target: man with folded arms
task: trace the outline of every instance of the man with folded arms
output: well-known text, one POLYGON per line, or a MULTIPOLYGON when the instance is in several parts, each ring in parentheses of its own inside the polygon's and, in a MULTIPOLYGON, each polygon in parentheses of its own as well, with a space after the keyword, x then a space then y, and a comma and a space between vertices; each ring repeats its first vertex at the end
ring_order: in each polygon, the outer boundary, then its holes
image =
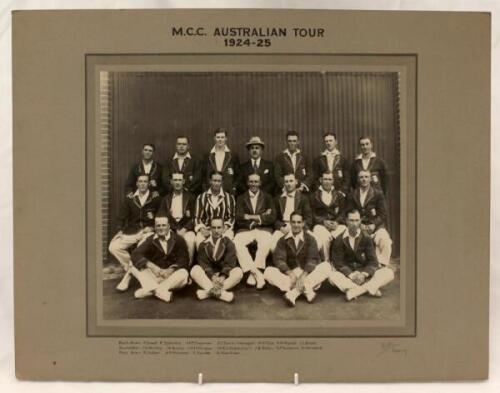
POLYGON ((313 217, 313 232, 315 236, 319 241, 320 246, 323 250, 325 256, 325 260, 329 261, 331 242, 346 230, 343 217, 343 212, 344 198, 342 194, 333 187, 334 181, 334 175, 329 171, 323 173, 320 179, 320 187, 311 196, 310 201, 313 217))
POLYGON ((195 211, 195 221, 196 243, 197 248, 207 238, 210 236, 210 224, 213 217, 222 218, 224 222, 224 227, 223 236, 232 240, 234 237, 233 229, 235 220, 235 203, 234 196, 222 189, 223 177, 220 172, 213 172, 210 176, 210 188, 205 192, 197 197, 195 211))
POLYGON ((235 236, 234 241, 237 255, 240 265, 244 272, 250 272, 248 277, 247 284, 262 289, 265 284, 264 276, 261 271, 265 269, 266 265, 266 259, 270 251, 272 239, 272 226, 276 219, 276 214, 273 202, 272 197, 261 190, 261 185, 260 174, 249 174, 247 183, 248 189, 245 193, 239 196, 236 205, 236 225, 238 232, 235 236), (252 242, 257 242, 257 248, 255 259, 253 259, 247 247, 252 242))
POLYGON ((394 273, 389 267, 382 267, 378 264, 372 239, 360 229, 361 221, 359 210, 354 209, 349 211, 347 215, 347 230, 334 241, 331 251, 331 257, 335 270, 329 275, 329 282, 346 294, 346 299, 351 300, 366 293, 376 297, 382 297, 380 288, 386 285, 394 279, 394 273))
POLYGON ((352 191, 346 201, 347 211, 356 209, 360 212, 361 220, 360 228, 373 239, 376 247, 376 254, 378 262, 382 265, 387 266, 390 264, 390 259, 392 251, 392 241, 388 232, 385 227, 386 219, 387 215, 386 210, 385 198, 382 192, 376 189, 372 184, 370 171, 363 170, 358 173, 358 179, 359 187, 352 191))
POLYGON ((172 192, 163 198, 158 209, 158 215, 166 216, 168 217, 171 229, 184 238, 188 248, 190 265, 192 263, 195 249, 195 242, 196 236, 194 232, 194 220, 195 198, 188 192, 184 190, 185 182, 184 174, 180 172, 172 172, 170 181, 172 192))
POLYGON ((153 194, 149 189, 149 175, 142 174, 137 177, 136 185, 137 189, 131 198, 126 197, 122 204, 119 213, 117 223, 117 232, 109 244, 109 251, 118 261, 125 271, 125 275, 115 289, 122 291, 126 291, 130 285, 131 276, 129 271, 130 263, 130 254, 128 250, 133 246, 139 244, 147 236, 152 235, 154 223, 154 218, 161 200, 160 196, 153 196, 153 194))
POLYGON ((197 299, 202 300, 212 297, 228 302, 232 302, 234 298, 234 293, 229 291, 239 283, 243 276, 243 272, 237 265, 237 260, 235 247, 232 241, 226 237, 223 237, 224 223, 222 219, 214 217, 211 221, 211 233, 209 237, 203 241, 199 248, 197 258, 198 265, 193 266, 191 270, 191 278, 202 288, 196 291, 197 299))
POLYGON ((284 189, 283 194, 275 198, 275 207, 277 215, 277 219, 275 223, 275 230, 273 234, 273 240, 271 244, 271 251, 273 252, 279 239, 289 233, 291 229, 290 222, 290 214, 294 211, 300 212, 304 220, 306 229, 310 229, 312 226, 312 213, 309 201, 309 199, 296 188, 298 184, 295 176, 292 172, 284 175, 284 189))
POLYGON ((189 274, 187 270, 189 262, 189 257, 186 242, 182 237, 171 230, 168 217, 164 216, 157 216, 155 219, 155 234, 146 239, 132 254, 132 274, 137 278, 142 287, 136 291, 134 295, 137 298, 145 298, 153 295, 167 303, 172 301, 172 291, 184 287, 188 282, 189 274))
POLYGON ((286 300, 291 306, 295 306, 296 299, 303 293, 309 303, 313 302, 316 296, 315 288, 318 288, 323 281, 328 278, 331 272, 331 265, 327 262, 320 262, 320 257, 316 239, 304 229, 305 224, 303 215, 299 212, 292 212, 290 220, 291 228, 290 232, 279 240, 273 255, 273 262, 275 266, 267 267, 264 273, 265 278, 267 282, 285 292, 284 296, 286 300))

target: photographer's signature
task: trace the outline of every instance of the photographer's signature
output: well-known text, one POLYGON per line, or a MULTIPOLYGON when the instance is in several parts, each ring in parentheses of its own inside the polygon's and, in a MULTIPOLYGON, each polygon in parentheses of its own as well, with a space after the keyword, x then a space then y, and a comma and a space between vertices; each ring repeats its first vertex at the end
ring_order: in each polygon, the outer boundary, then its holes
POLYGON ((404 356, 407 356, 408 352, 408 350, 401 345, 402 344, 391 342, 382 342, 381 345, 381 349, 377 356, 379 356, 390 353, 392 354, 396 354, 404 356))

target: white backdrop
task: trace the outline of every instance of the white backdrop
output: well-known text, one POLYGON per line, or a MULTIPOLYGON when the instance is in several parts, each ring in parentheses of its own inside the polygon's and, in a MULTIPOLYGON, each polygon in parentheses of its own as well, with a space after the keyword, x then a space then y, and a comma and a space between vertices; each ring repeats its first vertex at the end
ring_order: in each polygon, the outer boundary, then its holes
MULTIPOLYGON (((153 0, 134 1, 130 0, 113 1, 109 0, 50 0, 43 1, 27 0, 10 1, 2 0, 0 7, 0 176, 2 183, 0 190, 0 392, 84 392, 88 391, 134 393, 139 389, 144 392, 232 392, 236 389, 242 393, 258 390, 264 393, 284 391, 291 389, 295 392, 329 392, 333 389, 344 393, 359 392, 419 392, 423 390, 434 392, 500 392, 500 287, 500 267, 498 263, 500 255, 500 203, 493 203, 491 215, 491 281, 490 326, 490 381, 469 383, 385 384, 306 384, 297 386, 282 384, 237 384, 209 384, 201 386, 193 384, 164 384, 60 383, 20 382, 15 379, 14 368, 13 298, 12 172, 11 28, 11 11, 23 9, 66 9, 163 8, 278 8, 345 9, 484 11, 492 12, 492 147, 500 144, 499 128, 500 120, 500 83, 499 79, 500 63, 500 1, 492 0, 391 0, 316 0, 271 0, 259 1, 187 0, 183 1, 153 0)), ((500 200, 500 156, 492 151, 492 176, 491 198, 493 202, 500 200)))

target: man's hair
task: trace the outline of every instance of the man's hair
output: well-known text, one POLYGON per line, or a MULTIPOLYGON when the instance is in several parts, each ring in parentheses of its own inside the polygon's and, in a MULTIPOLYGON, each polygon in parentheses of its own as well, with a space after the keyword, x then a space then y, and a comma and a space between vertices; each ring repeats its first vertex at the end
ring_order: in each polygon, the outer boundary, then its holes
POLYGON ((223 174, 219 171, 211 171, 209 177, 211 180, 214 175, 218 175, 222 177, 223 179, 223 174))
POLYGON ((367 169, 361 169, 358 173, 358 177, 359 179, 359 175, 364 172, 367 173, 368 173, 369 176, 371 176, 371 171, 367 169))
POLYGON ((227 138, 228 134, 228 131, 224 128, 220 127, 215 129, 213 134, 214 136, 219 133, 224 133, 227 138))
POLYGON ((260 181, 261 179, 261 178, 259 174, 257 173, 250 173, 247 177, 247 183, 248 181, 249 180, 251 176, 258 176, 260 181))
POLYGON ((323 139, 327 137, 328 136, 332 136, 336 139, 334 140, 337 140, 336 134, 332 131, 326 131, 323 135, 323 139))
POLYGON ((188 137, 184 135, 177 135, 176 138, 176 142, 179 139, 186 139, 188 144, 190 143, 189 137, 188 137))
POLYGON ((302 212, 298 211, 293 211, 290 215, 290 221, 291 221, 293 216, 300 216, 302 220, 303 221, 304 221, 304 217, 302 212))
POLYGON ((214 220, 221 220, 224 226, 224 219, 220 216, 216 216, 212 218, 211 218, 210 222, 210 226, 211 226, 214 220))
POLYGON ((370 139, 372 138, 366 135, 364 135, 362 136, 358 139, 358 143, 362 142, 361 141, 361 140, 365 140, 366 139, 370 141, 372 143, 373 143, 372 139, 370 139))
POLYGON ((169 219, 167 215, 161 214, 156 216, 155 217, 155 222, 158 219, 166 219, 168 223, 169 221, 169 219))
POLYGON ((356 213, 360 216, 361 216, 360 211, 356 208, 351 208, 353 209, 348 210, 346 216, 347 217, 351 214, 356 214, 356 213))
POLYGON ((299 135, 297 131, 293 130, 289 130, 286 134, 286 138, 287 140, 289 136, 297 136, 298 139, 299 137, 299 135))
POLYGON ((322 178, 325 174, 328 175, 332 175, 333 177, 333 172, 329 170, 325 170, 327 171, 322 172, 321 176, 322 178))
POLYGON ((285 173, 283 176, 283 180, 286 176, 293 175, 295 179, 297 178, 295 174, 296 173, 290 172, 285 173))
POLYGON ((176 175, 182 175, 183 179, 184 177, 184 173, 179 171, 175 171, 170 174, 170 178, 173 179, 173 176, 176 175))
POLYGON ((154 144, 152 143, 144 143, 143 146, 143 150, 144 148, 144 147, 148 146, 152 148, 154 152, 156 149, 156 148, 154 144))
POLYGON ((147 177, 149 183, 150 177, 150 175, 149 174, 141 173, 143 174, 139 174, 136 178, 136 182, 138 181, 140 177, 147 177))

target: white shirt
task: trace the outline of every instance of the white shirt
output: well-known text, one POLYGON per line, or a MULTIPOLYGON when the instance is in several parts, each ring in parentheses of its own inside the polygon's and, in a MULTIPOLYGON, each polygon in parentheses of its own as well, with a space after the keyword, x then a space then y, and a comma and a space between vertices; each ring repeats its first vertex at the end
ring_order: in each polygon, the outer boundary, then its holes
POLYGON ((369 188, 367 188, 364 192, 362 188, 360 188, 360 198, 361 206, 364 207, 366 198, 369 190, 369 188))
POLYGON ((362 154, 358 155, 357 158, 362 160, 362 165, 363 169, 367 170, 369 165, 370 159, 376 157, 376 154, 373 152, 371 152, 368 158, 364 158, 362 154))
POLYGON ((321 185, 319 188, 319 189, 321 192, 321 199, 324 204, 328 206, 330 206, 331 203, 333 198, 333 189, 332 189, 329 191, 324 190, 321 185))
POLYGON ((341 153, 336 149, 335 149, 332 151, 327 150, 323 151, 322 155, 326 156, 327 162, 328 167, 329 171, 333 171, 333 165, 336 154, 337 155, 341 153))
POLYGON ((214 243, 213 237, 211 234, 207 239, 206 241, 211 243, 213 246, 213 254, 212 256, 214 260, 216 260, 215 259, 222 237, 219 237, 214 243))
POLYGON ((142 196, 139 191, 140 190, 136 190, 136 193, 135 191, 134 196, 137 196, 142 207, 145 203, 149 196, 149 190, 147 190, 142 196))
POLYGON ((350 235, 349 230, 345 230, 344 235, 343 233, 343 238, 348 238, 349 243, 352 249, 354 250, 356 238, 360 237, 361 231, 359 228, 355 236, 353 237, 350 235))
POLYGON ((291 231, 286 235, 286 238, 293 238, 296 249, 298 249, 298 248, 300 241, 304 242, 304 238, 303 231, 302 231, 297 235, 295 237, 291 231))
POLYGON ((161 245, 163 249, 165 254, 167 254, 167 242, 170 238, 170 230, 165 237, 164 239, 163 239, 156 234, 155 233, 155 238, 159 239, 160 245, 161 245))
POLYGON ((300 149, 298 149, 293 153, 292 153, 287 149, 283 152, 289 155, 291 160, 294 172, 296 171, 297 156, 300 152, 300 149))
POLYGON ((144 170, 145 174, 149 174, 151 171, 152 166, 153 162, 152 159, 149 163, 145 163, 143 160, 142 163, 144 170))
POLYGON ((296 191, 294 191, 290 194, 284 194, 285 197, 286 195, 286 200, 285 209, 283 215, 283 221, 285 222, 289 222, 291 213, 293 213, 295 204, 295 201, 296 191))
POLYGON ((177 153, 175 153, 173 159, 175 160, 176 158, 178 162, 179 170, 183 171, 182 170, 184 162, 185 159, 187 158, 191 159, 191 156, 189 152, 184 156, 181 156, 177 153))
POLYGON ((256 212, 257 202, 259 194, 259 192, 258 190, 256 194, 251 193, 253 192, 249 190, 249 194, 250 200, 252 207, 254 215, 256 212))
POLYGON ((170 212, 175 220, 178 221, 182 220, 183 214, 183 195, 181 192, 178 196, 175 192, 172 195, 172 201, 171 205, 170 212))
POLYGON ((215 153, 215 160, 217 172, 218 171, 222 172, 222 170, 224 162, 225 154, 230 152, 230 149, 226 146, 224 146, 224 151, 218 150, 214 146, 211 151, 211 153, 215 153))

